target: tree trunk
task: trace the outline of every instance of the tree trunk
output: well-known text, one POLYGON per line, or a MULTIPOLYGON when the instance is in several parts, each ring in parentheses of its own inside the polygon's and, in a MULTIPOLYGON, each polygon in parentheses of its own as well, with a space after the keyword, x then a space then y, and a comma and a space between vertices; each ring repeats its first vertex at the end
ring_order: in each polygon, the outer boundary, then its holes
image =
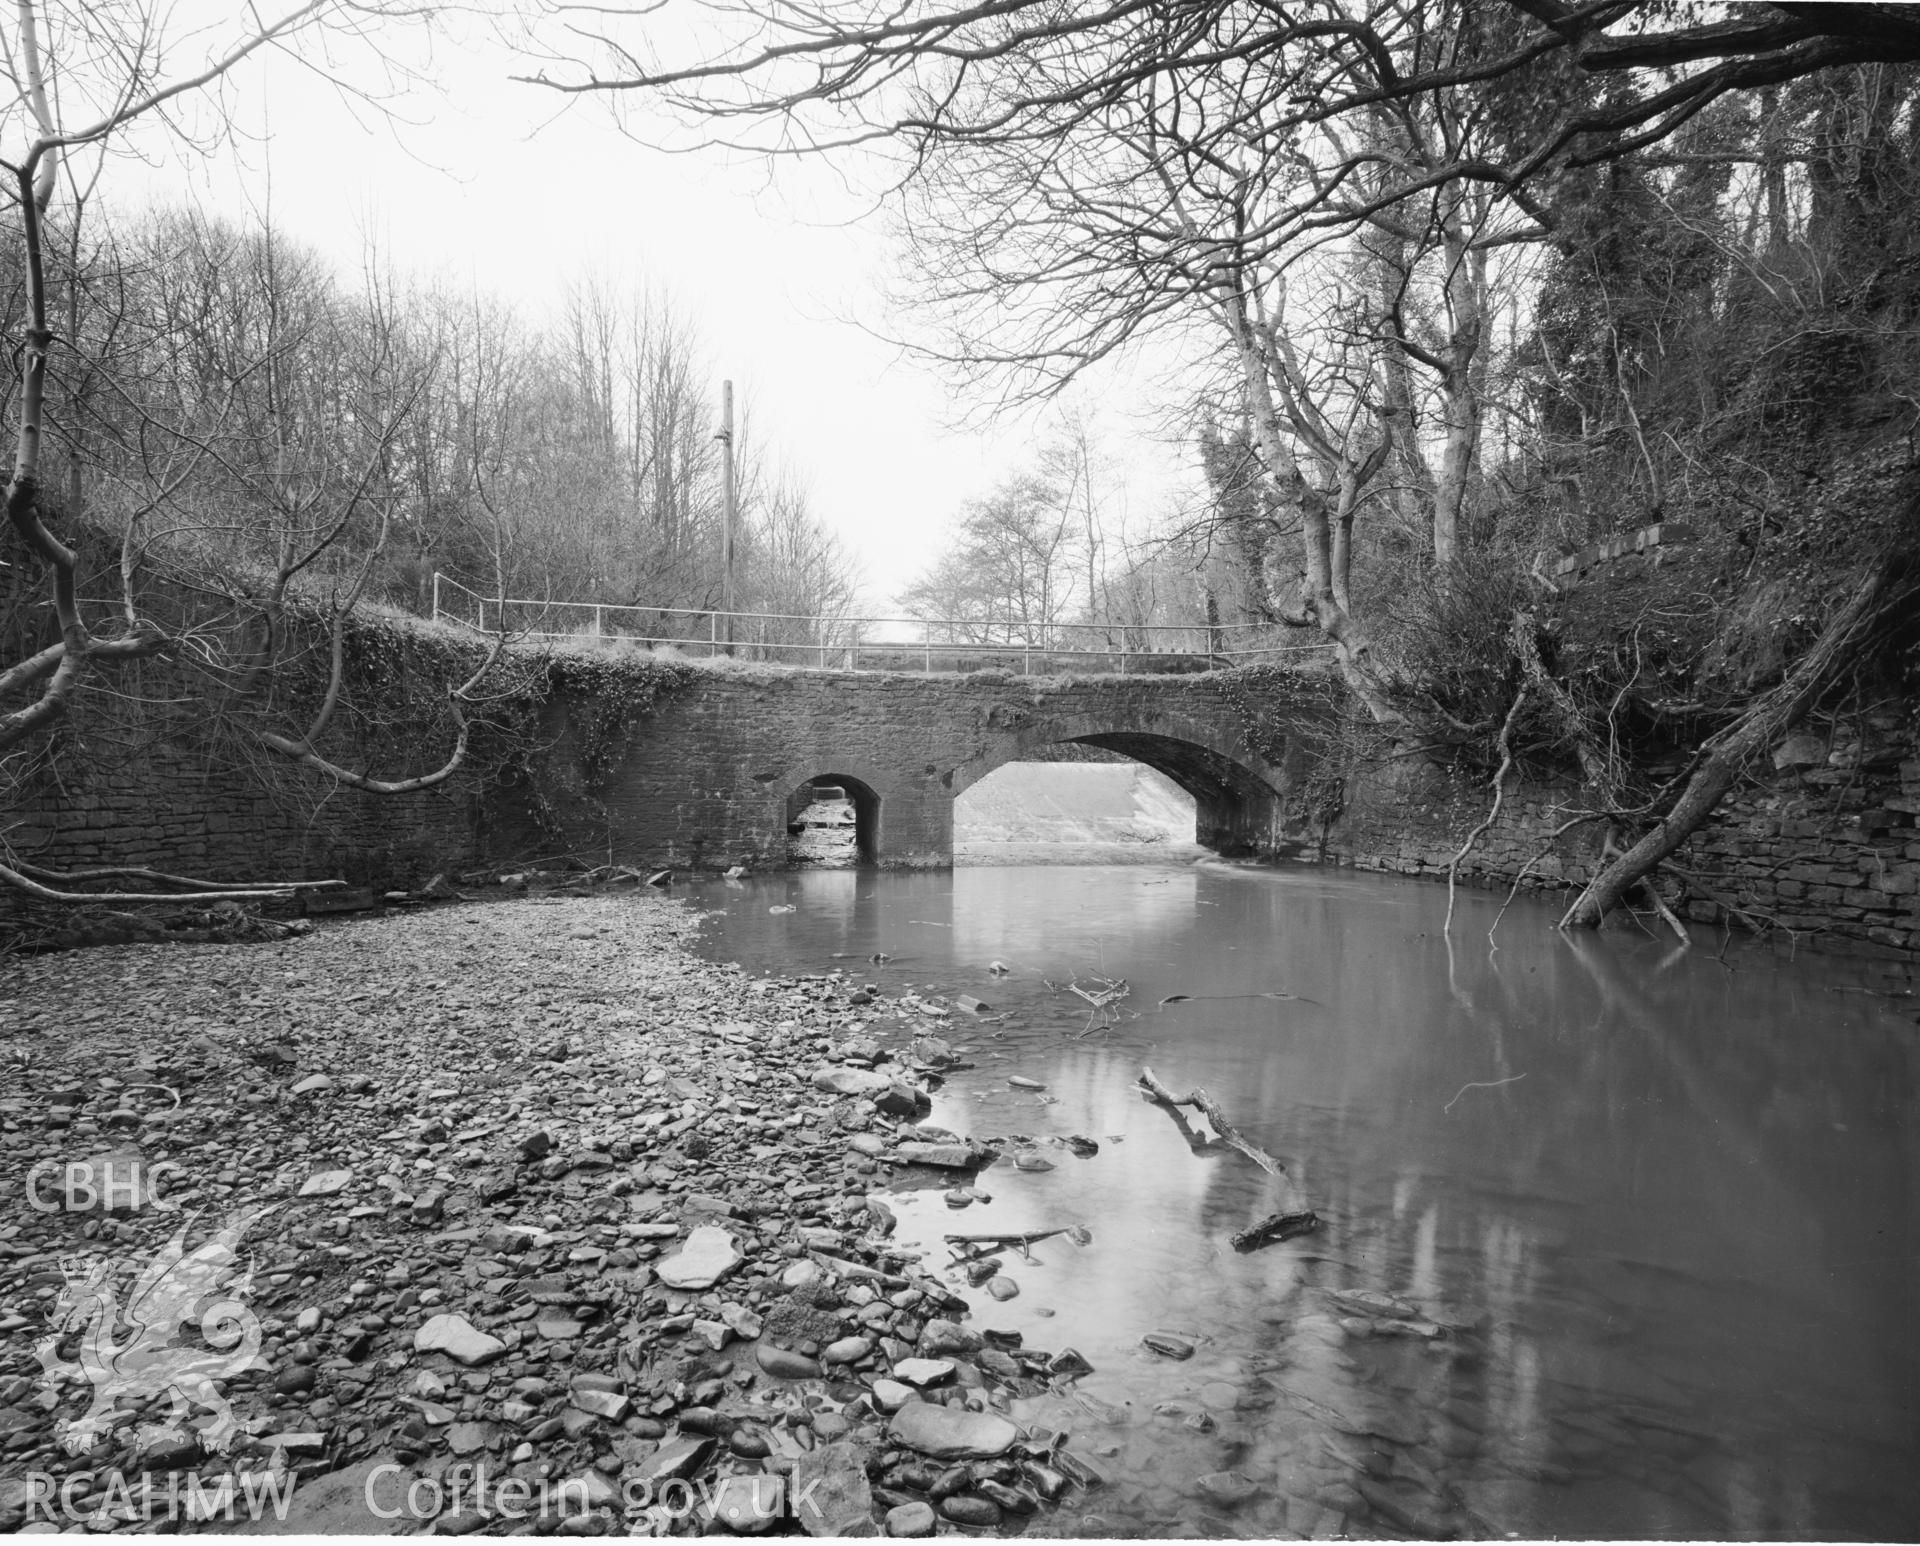
POLYGON ((1852 660, 1876 621, 1888 610, 1912 600, 1915 589, 1906 561, 1889 557, 1868 572, 1810 650, 1780 684, 1761 697, 1731 725, 1704 744, 1706 755, 1664 818, 1600 870, 1561 920, 1561 926, 1596 927, 1621 900, 1685 843, 1754 759, 1807 712, 1822 692, 1852 660))
POLYGON ((1461 522, 1478 457, 1481 417, 1474 367, 1480 352, 1484 313, 1485 253, 1472 248, 1463 210, 1456 207, 1446 224, 1442 250, 1447 266, 1444 288, 1448 318, 1448 345, 1441 383, 1443 442, 1440 472, 1434 489, 1433 540, 1436 567, 1444 571, 1458 557, 1461 522))
POLYGON ((1225 306, 1226 318, 1241 370, 1253 441, 1265 466, 1267 481, 1283 501, 1299 511, 1304 553, 1299 584, 1299 611, 1293 622, 1313 624, 1334 646, 1342 677, 1380 723, 1399 722, 1404 716, 1395 708, 1373 662, 1371 638, 1338 600, 1335 578, 1333 500, 1306 478, 1284 435, 1266 356, 1237 296, 1231 296, 1225 306))

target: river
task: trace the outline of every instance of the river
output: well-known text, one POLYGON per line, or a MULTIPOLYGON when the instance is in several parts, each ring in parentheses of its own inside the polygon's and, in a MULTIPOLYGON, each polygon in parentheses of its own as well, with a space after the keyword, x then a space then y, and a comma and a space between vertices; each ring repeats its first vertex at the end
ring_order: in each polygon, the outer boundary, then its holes
MULTIPOLYGON (((993 1165, 976 1182, 993 1200, 955 1211, 936 1189, 900 1193, 901 1240, 944 1261, 943 1232, 1086 1226, 1090 1245, 1056 1236, 1006 1260, 1018 1298, 966 1288, 977 1325, 1021 1332, 1030 1347, 1078 1349, 1095 1372, 1018 1413, 1063 1429, 1109 1483, 1036 1529, 1125 1536, 1408 1535, 1915 1539, 1920 1530, 1920 1359, 1916 1011, 1911 967, 1708 942, 1688 953, 1637 932, 1560 936, 1547 904, 1516 900, 1488 941, 1502 898, 1463 890, 1448 948, 1444 886, 1341 872, 1203 864, 997 867, 938 873, 800 871, 694 888, 712 955, 781 975, 845 969, 885 994, 974 995, 991 1008, 935 1027, 974 1063, 938 1089, 931 1121, 974 1136, 1030 1134, 1052 1170, 993 1165), (1143 1062, 1178 1092, 1204 1086, 1249 1139, 1279 1157, 1323 1223, 1319 1232, 1242 1255, 1227 1237, 1280 1206, 1284 1185, 1235 1152, 1191 1146, 1171 1115, 1132 1088, 1143 1062), (1100 1012, 1067 989, 1074 979, 1091 992, 1124 978, 1128 994, 1100 1012), (1168 1332, 1197 1350, 1175 1361, 1141 1343, 1168 1332), (1070 1134, 1099 1143, 1091 1158, 1046 1142, 1070 1134)), ((905 1043, 885 1017, 873 1033, 905 1043)))

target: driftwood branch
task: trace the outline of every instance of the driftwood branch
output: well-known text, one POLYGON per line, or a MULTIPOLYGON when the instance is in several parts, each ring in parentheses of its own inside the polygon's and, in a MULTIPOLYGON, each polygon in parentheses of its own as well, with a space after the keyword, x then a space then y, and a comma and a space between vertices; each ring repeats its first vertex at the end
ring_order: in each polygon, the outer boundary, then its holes
POLYGON ((1069 1233, 1069 1225, 1046 1230, 1022 1232, 991 1232, 947 1234, 943 1237, 947 1244, 969 1245, 990 1244, 1000 1246, 1025 1246, 1069 1233))
POLYGON ((199 891, 189 894, 158 892, 63 892, 41 884, 5 864, 0 864, 0 883, 10 886, 40 900, 63 903, 99 904, 112 903, 116 905, 251 900, 285 899, 295 895, 293 885, 260 888, 237 887, 228 889, 199 891))
POLYGON ((1216 1101, 1203 1089, 1196 1088, 1184 1096, 1177 1095, 1158 1079, 1150 1067, 1143 1066, 1137 1083, 1143 1094, 1167 1110, 1197 1153, 1203 1149, 1179 1110, 1188 1106, 1204 1114, 1221 1142, 1246 1155, 1280 1182, 1284 1200, 1282 1209, 1233 1234, 1230 1242, 1236 1250, 1247 1251, 1315 1231, 1319 1226, 1319 1217, 1304 1203, 1283 1164, 1244 1137, 1228 1120, 1216 1101))
MULTIPOLYGON (((219 893, 249 889, 266 891, 313 890, 345 887, 345 881, 337 878, 314 881, 252 881, 236 883, 213 882, 140 867, 104 867, 64 872, 16 859, 12 867, 19 873, 35 880, 62 885, 100 879, 134 879, 178 887, 189 893, 219 893)), ((176 900, 193 900, 191 894, 176 900)))
POLYGON ((1160 1081, 1151 1068, 1143 1066, 1138 1082, 1139 1087, 1153 1100, 1168 1107, 1192 1107, 1205 1115, 1220 1140, 1227 1145, 1240 1151, 1270 1174, 1280 1178, 1286 1174, 1284 1165, 1245 1138, 1226 1117, 1215 1100, 1205 1090, 1196 1088, 1184 1096, 1177 1095, 1160 1081))

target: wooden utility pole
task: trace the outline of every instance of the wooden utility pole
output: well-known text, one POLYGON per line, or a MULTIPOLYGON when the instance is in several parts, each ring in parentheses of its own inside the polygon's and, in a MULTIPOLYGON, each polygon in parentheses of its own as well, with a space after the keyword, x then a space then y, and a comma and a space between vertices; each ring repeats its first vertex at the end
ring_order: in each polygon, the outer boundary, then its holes
POLYGON ((737 511, 734 442, 733 384, 729 379, 722 384, 722 426, 717 437, 723 446, 723 505, 724 509, 721 641, 724 653, 732 654, 735 601, 735 560, 737 511))

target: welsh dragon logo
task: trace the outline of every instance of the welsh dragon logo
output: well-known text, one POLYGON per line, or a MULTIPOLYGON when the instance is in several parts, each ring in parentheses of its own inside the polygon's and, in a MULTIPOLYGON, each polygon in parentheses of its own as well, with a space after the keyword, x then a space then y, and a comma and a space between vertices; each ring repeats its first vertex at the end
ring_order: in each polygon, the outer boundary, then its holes
POLYGON ((253 1289, 253 1267, 236 1277, 237 1245, 247 1229, 273 1206, 233 1212, 210 1238, 189 1252, 186 1245, 190 1218, 134 1277, 124 1306, 117 1293, 131 1262, 111 1256, 64 1258, 60 1264, 66 1281, 50 1315, 52 1332, 35 1346, 46 1388, 56 1391, 61 1382, 84 1378, 92 1387, 92 1405, 80 1419, 60 1423, 55 1431, 69 1454, 83 1455, 114 1427, 114 1405, 121 1399, 169 1395, 172 1409, 164 1423, 141 1425, 138 1436, 143 1449, 161 1438, 185 1438, 187 1420, 196 1405, 214 1413, 213 1421, 197 1436, 210 1453, 226 1453, 240 1428, 216 1383, 254 1366, 261 1340, 260 1322, 244 1301, 253 1289), (77 1357, 72 1362, 59 1356, 60 1343, 78 1331, 77 1357))

